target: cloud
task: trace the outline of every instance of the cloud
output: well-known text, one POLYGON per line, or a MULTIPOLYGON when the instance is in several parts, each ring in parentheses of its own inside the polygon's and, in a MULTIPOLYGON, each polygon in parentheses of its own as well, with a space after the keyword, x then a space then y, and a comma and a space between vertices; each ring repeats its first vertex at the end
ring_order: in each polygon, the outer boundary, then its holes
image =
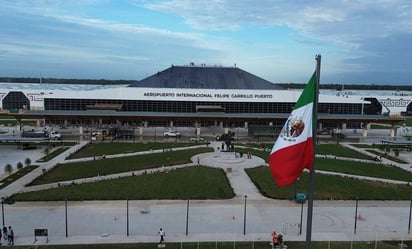
POLYGON ((200 1, 194 0, 169 0, 146 4, 149 9, 177 15, 181 17, 195 29, 204 30, 239 30, 245 24, 253 24, 259 26, 287 26, 299 32, 304 36, 326 41, 352 49, 357 48, 363 40, 373 37, 382 37, 397 33, 412 33, 412 2, 405 0, 374 0, 356 1, 340 0, 334 1, 316 0, 305 3, 301 1, 288 1, 264 0, 257 2, 253 0, 241 0, 237 1, 223 0, 200 1))
MULTIPOLYGON (((338 0, 334 1, 320 0, 307 1, 251 0, 159 0, 155 1, 143 0, 116 1, 102 0, 68 1, 16 1, 0 2, 0 44, 2 61, 16 61, 20 59, 25 68, 34 67, 52 67, 53 63, 66 64, 67 68, 90 67, 95 64, 115 74, 118 69, 124 74, 124 68, 140 72, 140 76, 163 69, 171 64, 184 64, 190 62, 229 65, 236 63, 244 69, 273 81, 305 81, 314 63, 310 58, 320 52, 324 58, 322 68, 326 80, 353 79, 344 75, 359 75, 356 80, 380 73, 390 75, 402 74, 407 75, 412 61, 408 45, 412 43, 412 3, 407 0, 338 0), (392 63, 386 64, 389 57, 392 63), (152 17, 144 19, 139 16, 152 17)), ((7 74, 6 69, 0 67, 0 74, 7 74)))
POLYGON ((77 68, 76 64, 80 64, 86 67, 91 67, 92 63, 104 66, 110 65, 113 74, 117 74, 114 64, 125 65, 133 72, 138 68, 143 71, 139 78, 145 76, 147 70, 154 71, 176 62, 176 57, 187 61, 192 60, 195 54, 206 59, 212 56, 219 57, 225 49, 219 38, 208 41, 202 33, 188 32, 179 32, 135 24, 120 23, 115 21, 93 18, 89 18, 63 14, 52 8, 17 8, 13 6, 0 10, 0 22, 6 25, 0 27, 1 35, 0 40, 0 46, 2 50, 0 57, 3 61, 20 59, 25 60, 26 68, 37 67, 42 63, 46 67, 54 68, 51 63, 66 63, 68 68, 77 68))

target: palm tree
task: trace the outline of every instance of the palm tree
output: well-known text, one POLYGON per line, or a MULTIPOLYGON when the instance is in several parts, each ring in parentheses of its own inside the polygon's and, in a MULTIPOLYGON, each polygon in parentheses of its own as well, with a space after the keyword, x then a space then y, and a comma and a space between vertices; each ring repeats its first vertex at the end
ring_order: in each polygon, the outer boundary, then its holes
POLYGON ((23 168, 23 163, 19 162, 17 164, 17 170, 19 170, 23 168))
POLYGON ((5 173, 6 173, 10 175, 12 173, 13 169, 12 165, 10 164, 6 164, 5 169, 4 167, 5 173))
POLYGON ((31 159, 30 158, 26 158, 25 160, 25 164, 26 166, 30 166, 31 162, 31 159))

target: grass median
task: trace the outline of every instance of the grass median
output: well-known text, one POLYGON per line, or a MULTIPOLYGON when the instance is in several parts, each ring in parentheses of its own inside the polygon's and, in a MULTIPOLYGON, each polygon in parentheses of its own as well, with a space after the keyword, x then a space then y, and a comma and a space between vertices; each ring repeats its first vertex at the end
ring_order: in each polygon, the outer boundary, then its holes
MULTIPOLYGON (((331 155, 339 157, 359 159, 366 160, 372 160, 373 162, 374 158, 342 146, 335 144, 320 144, 316 146, 316 155, 331 155)), ((263 143, 265 144, 248 144, 246 145, 251 148, 248 149, 246 148, 237 148, 236 151, 245 153, 250 150, 253 154, 265 159, 266 162, 268 162, 270 152, 273 144, 263 143)))
MULTIPOLYGON (((408 184, 402 185, 385 183, 374 181, 362 180, 346 177, 318 174, 315 175, 314 194, 314 199, 325 200, 348 200, 358 198, 362 200, 409 200, 412 195, 412 187, 408 184)), ((262 194, 270 198, 279 199, 293 199, 296 191, 306 193, 309 185, 309 174, 304 172, 296 183, 285 187, 279 188, 276 186, 272 176, 269 171, 268 167, 264 166, 246 170, 247 173, 262 194)))
POLYGON ((199 148, 176 151, 172 151, 125 157, 115 158, 110 158, 74 163, 62 164, 57 166, 34 181, 30 185, 44 184, 90 177, 100 176, 119 173, 160 167, 164 165, 165 166, 184 164, 189 163, 192 156, 199 154, 213 151, 213 149, 208 147, 199 148))
MULTIPOLYGON (((401 181, 412 182, 412 173, 397 167, 371 162, 370 163, 366 162, 351 160, 352 158, 359 159, 364 159, 357 154, 363 155, 343 147, 334 145, 335 146, 329 145, 335 149, 332 149, 325 150, 325 146, 320 146, 320 151, 326 155, 330 155, 326 152, 333 152, 334 155, 338 155, 350 159, 348 160, 342 160, 322 158, 320 157, 316 158, 316 169, 319 170, 348 174, 373 177, 401 181)), ((243 148, 236 151, 245 153, 250 150, 254 156, 258 156, 264 159, 268 163, 270 151, 266 151, 251 149, 245 149, 243 148)))
POLYGON ((174 142, 158 143, 151 142, 147 143, 135 143, 113 142, 93 142, 95 143, 90 143, 75 153, 69 156, 68 159, 85 158, 89 157, 107 155, 111 155, 125 153, 129 153, 145 151, 164 149, 169 149, 179 147, 185 147, 197 145, 201 145, 200 143, 196 144, 197 143, 178 143, 174 142))
POLYGON ((199 166, 191 166, 185 168, 177 169, 149 174, 127 177, 111 180, 100 181, 92 183, 73 185, 38 191, 22 193, 11 197, 10 200, 19 201, 57 201, 66 199, 79 201, 86 200, 124 200, 128 198, 132 200, 171 199, 227 199, 235 196, 223 170, 221 169, 199 166))

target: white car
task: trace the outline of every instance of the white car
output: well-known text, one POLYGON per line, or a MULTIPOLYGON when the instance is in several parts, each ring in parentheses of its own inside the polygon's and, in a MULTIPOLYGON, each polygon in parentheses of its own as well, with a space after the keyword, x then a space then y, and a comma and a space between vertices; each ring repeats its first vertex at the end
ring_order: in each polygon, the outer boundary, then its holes
POLYGON ((49 138, 54 140, 58 140, 62 139, 62 135, 56 131, 50 131, 49 136, 49 138))
POLYGON ((168 132, 164 132, 164 136, 167 137, 179 137, 182 135, 178 132, 174 131, 166 131, 168 132))
POLYGON ((201 137, 195 136, 197 137, 192 137, 191 136, 190 141, 197 142, 201 142, 205 140, 203 137, 201 137))

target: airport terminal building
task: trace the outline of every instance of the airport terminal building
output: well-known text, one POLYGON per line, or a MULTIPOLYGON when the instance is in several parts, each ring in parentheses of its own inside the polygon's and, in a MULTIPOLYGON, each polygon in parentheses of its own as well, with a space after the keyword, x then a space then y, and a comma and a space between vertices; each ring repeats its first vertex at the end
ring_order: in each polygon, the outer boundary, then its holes
MULTIPOLYGON (((101 86, 87 87, 83 85, 57 86, 46 84, 33 84, 26 88, 5 88, 0 85, 1 110, 11 110, 18 119, 37 118, 49 125, 78 125, 81 129, 85 126, 98 127, 104 125, 139 128, 137 127, 159 126, 172 128, 182 126, 196 128, 199 135, 202 126, 219 126, 223 128, 244 127, 250 129, 250 136, 259 133, 272 133, 282 127, 283 123, 290 113, 302 90, 292 90, 283 88, 237 67, 208 66, 191 64, 187 66, 172 66, 133 84, 126 86, 101 86)), ((319 127, 343 128, 348 126, 358 128, 373 121, 386 122, 394 125, 398 123, 383 115, 384 109, 378 98, 352 95, 320 94, 318 110, 319 127)), ((407 108, 412 108, 409 100, 407 108)))

